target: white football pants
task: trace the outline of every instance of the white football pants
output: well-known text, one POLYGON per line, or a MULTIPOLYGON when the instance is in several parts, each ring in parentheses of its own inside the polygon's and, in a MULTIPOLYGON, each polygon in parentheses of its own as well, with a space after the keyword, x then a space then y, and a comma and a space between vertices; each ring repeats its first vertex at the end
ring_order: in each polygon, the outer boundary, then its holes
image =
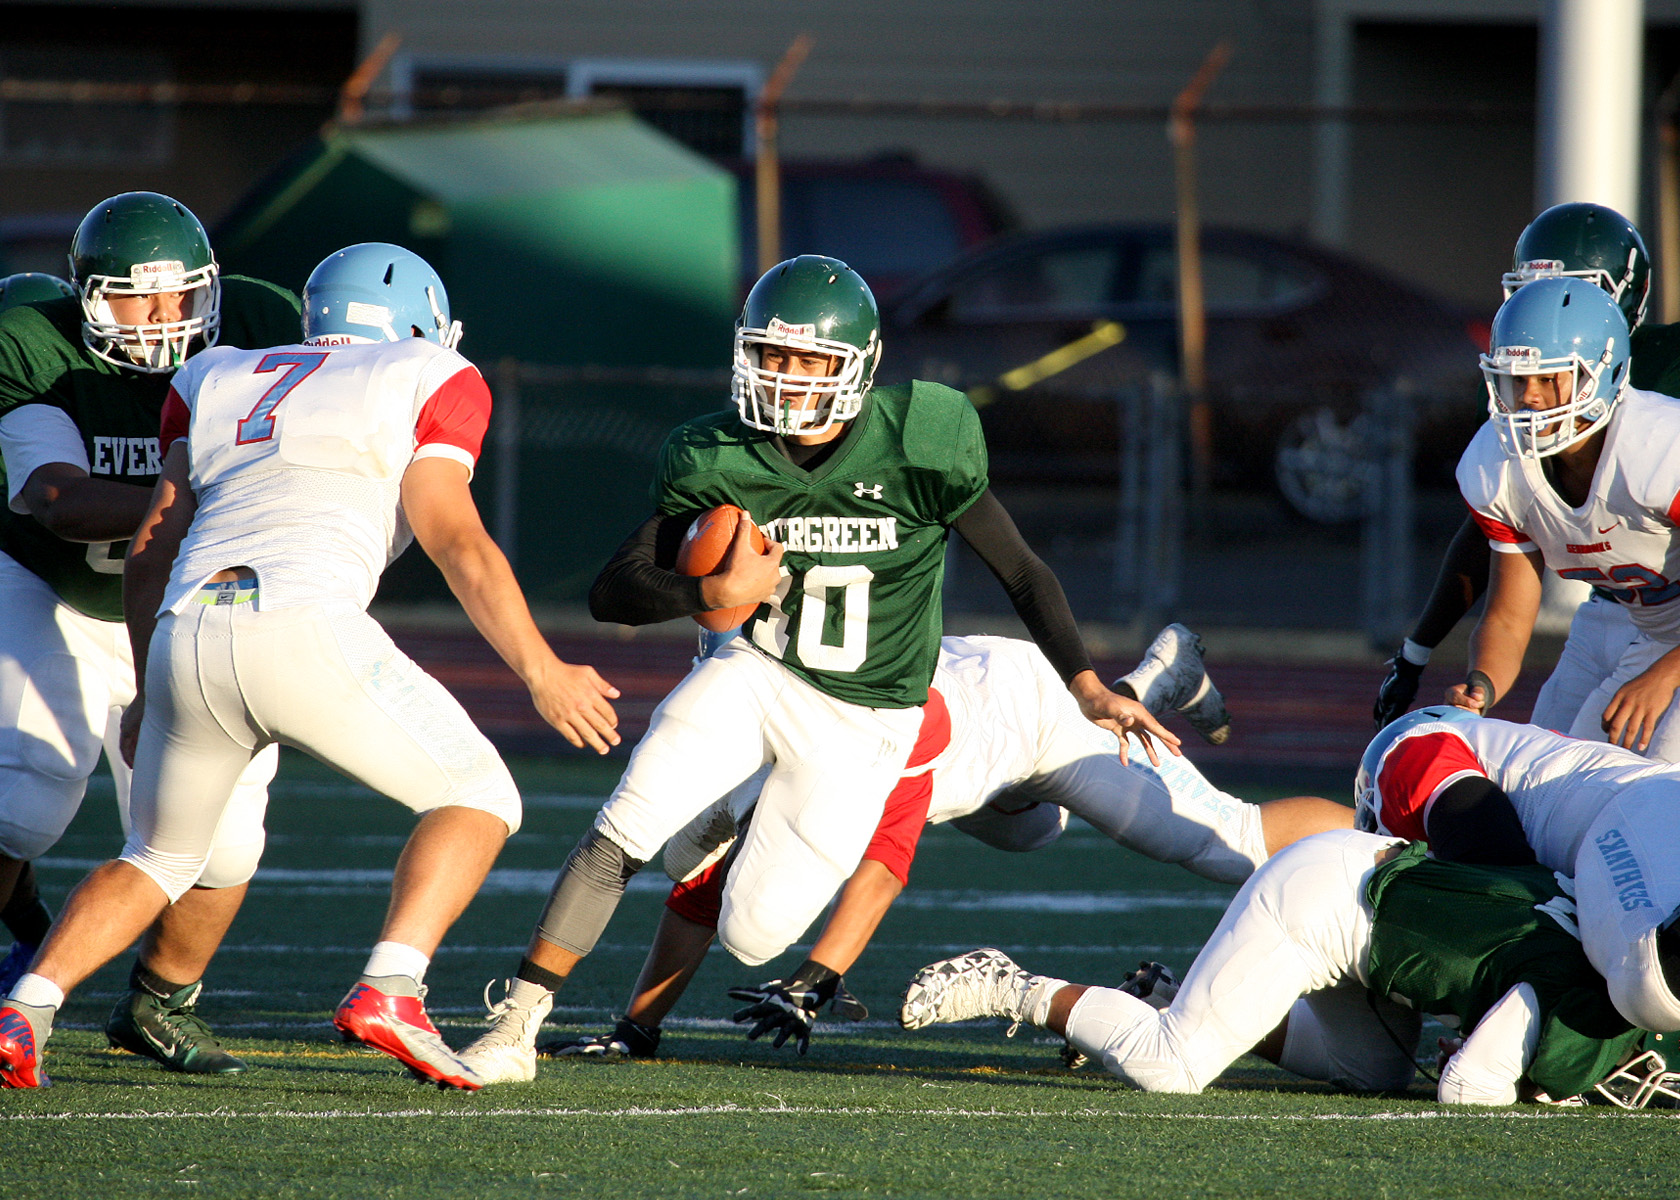
MULTIPOLYGON (((1607 673, 1585 699, 1567 732, 1572 736, 1585 740, 1605 742, 1609 739, 1602 725, 1604 711, 1620 688, 1649 669, 1662 656, 1676 647, 1673 641, 1658 641, 1643 633, 1638 633, 1628 642, 1607 673)), ((1680 700, 1678 695, 1657 723, 1649 745, 1642 753, 1651 760, 1668 763, 1680 762, 1680 700)))
MULTIPOLYGON (((1010 851, 1036 851, 1059 836, 1072 813, 1118 843, 1159 862, 1179 864, 1201 877, 1224 883, 1242 883, 1267 859, 1260 809, 1213 787, 1189 759, 1158 748, 1160 766, 1154 766, 1135 739, 1126 739, 1124 761, 1119 738, 1085 719, 1072 695, 1045 663, 1039 674, 1038 754, 1032 775, 975 800, 984 807, 951 821, 952 826, 995 848, 1010 851)), ((946 785, 946 777, 936 769, 935 789, 946 785)), ((950 773, 950 783, 966 777, 960 768, 950 773)), ((941 808, 951 803, 948 797, 939 797, 941 808)))
MULTIPOLYGON (((126 625, 88 617, 62 603, 44 581, 6 555, 0 553, 0 854, 27 861, 43 855, 57 842, 77 812, 103 746, 113 779, 124 834, 130 832, 130 770, 117 749, 121 713, 135 695, 134 669, 126 625)), ((277 750, 271 749, 250 760, 231 783, 231 793, 199 883, 208 887, 233 887, 252 878, 264 848, 267 787, 277 770, 277 750)))
POLYGON ((873 709, 841 701, 818 690, 738 637, 696 667, 660 704, 621 781, 596 818, 595 828, 636 861, 648 862, 674 833, 765 765, 771 766, 730 874, 717 929, 720 942, 741 961, 755 966, 777 955, 805 931, 860 862, 919 733, 922 709, 873 709))
POLYGON ((255 603, 221 606, 192 603, 184 613, 161 617, 149 648, 146 710, 137 751, 132 800, 133 830, 121 856, 151 877, 174 900, 190 886, 208 855, 233 782, 261 748, 280 742, 294 746, 419 813, 450 805, 482 809, 502 819, 512 833, 521 823, 517 789, 495 750, 451 695, 393 644, 376 622, 351 604, 310 605, 259 612, 255 603))
POLYGON ((1537 696, 1530 723, 1561 733, 1568 733, 1592 693, 1611 674, 1638 633, 1623 604, 1594 595, 1579 605, 1571 621, 1569 634, 1556 665, 1537 696))
MULTIPOLYGON (((1384 999, 1372 1010, 1363 997, 1372 923, 1361 892, 1380 851, 1401 841, 1350 830, 1322 833, 1293 844, 1261 867, 1238 892, 1168 1008, 1160 1012, 1132 996, 1111 989, 1089 988, 1074 1007, 1067 1022, 1068 1039, 1119 1077, 1146 1091, 1197 1093, 1281 1023, 1303 995, 1309 998, 1322 1046, 1315 1055, 1331 1078, 1356 1090, 1388 1090, 1408 1083, 1419 1025, 1416 1015, 1384 999)), ((1310 1058, 1298 1045, 1295 1062, 1310 1058)))

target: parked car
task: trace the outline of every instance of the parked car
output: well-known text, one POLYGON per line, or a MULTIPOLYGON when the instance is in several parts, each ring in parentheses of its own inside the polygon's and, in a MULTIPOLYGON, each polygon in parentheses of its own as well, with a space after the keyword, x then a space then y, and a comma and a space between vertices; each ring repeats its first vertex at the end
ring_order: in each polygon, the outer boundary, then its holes
MULTIPOLYGON (((906 154, 889 154, 862 160, 784 160, 781 165, 782 248, 786 254, 813 252, 839 257, 865 278, 880 301, 891 297, 906 285, 963 253, 1017 227, 1017 220, 979 177, 924 167, 906 154)), ((743 294, 758 277, 755 165, 747 161, 725 161, 739 180, 743 294)))
MULTIPOLYGON (((1147 386, 1152 375, 1178 376, 1177 260, 1172 227, 1165 224, 1116 224, 1017 235, 969 252, 908 286, 884 307, 884 360, 877 380, 932 379, 963 389, 980 405, 997 477, 1022 481, 1113 481, 1121 432, 1115 401, 1123 389, 1147 386)), ((1360 460, 1345 451, 1370 390, 1396 387, 1414 404, 1420 473, 1428 480, 1448 471, 1483 416, 1476 356, 1486 345, 1488 319, 1342 255, 1298 241, 1231 229, 1209 228, 1201 239, 1207 318, 1207 368, 1216 482, 1227 487, 1271 486, 1290 464, 1344 462, 1357 472, 1360 460)), ((1303 500, 1300 486, 1291 502, 1319 520, 1346 519, 1358 503, 1356 485, 1351 500, 1303 500)), ((1334 481, 1293 480, 1309 493, 1338 489, 1334 481)))

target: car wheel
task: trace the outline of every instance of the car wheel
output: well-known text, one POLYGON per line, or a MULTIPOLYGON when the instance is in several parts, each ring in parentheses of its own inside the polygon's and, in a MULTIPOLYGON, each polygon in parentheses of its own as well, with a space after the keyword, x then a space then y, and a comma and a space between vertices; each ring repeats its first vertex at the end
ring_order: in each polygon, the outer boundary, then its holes
POLYGON ((1374 465, 1370 456, 1369 418, 1360 414, 1344 424, 1331 408, 1323 407, 1298 417, 1279 438, 1274 465, 1278 487, 1289 504, 1308 519, 1325 524, 1338 524, 1357 520, 1365 514, 1374 465))

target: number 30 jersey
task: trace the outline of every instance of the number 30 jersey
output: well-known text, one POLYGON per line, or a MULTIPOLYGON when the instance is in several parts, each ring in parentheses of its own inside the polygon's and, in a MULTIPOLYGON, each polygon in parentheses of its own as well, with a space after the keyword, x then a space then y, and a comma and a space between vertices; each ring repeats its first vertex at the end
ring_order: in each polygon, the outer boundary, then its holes
POLYGON ((1541 461, 1505 455, 1491 421, 1480 429, 1463 454, 1457 469, 1458 485, 1476 521, 1497 552, 1528 552, 1538 549, 1548 567, 1564 578, 1586 581, 1629 606, 1629 617, 1640 631, 1665 642, 1680 641, 1680 473, 1680 400, 1630 388, 1612 415, 1589 495, 1581 508, 1571 508, 1548 482, 1541 461))
POLYGON ((937 659, 942 626, 940 596, 948 528, 987 488, 987 457, 977 414, 962 393, 921 381, 872 390, 840 446, 809 473, 787 461, 769 434, 747 429, 732 410, 694 419, 674 431, 663 448, 653 489, 656 511, 667 516, 729 503, 741 506, 772 539, 785 545, 782 585, 744 625, 743 637, 817 688, 841 700, 870 707, 899 708, 923 705, 937 659))
POLYGON ((259 577, 257 605, 265 610, 342 599, 366 608, 382 572, 413 539, 400 510, 401 477, 415 458, 447 457, 473 470, 490 416, 490 394, 478 370, 457 353, 420 338, 391 343, 289 346, 254 351, 214 348, 194 357, 177 372, 163 411, 162 451, 185 435, 197 510, 173 567, 162 611, 179 613, 207 578, 222 569, 248 565, 259 577))

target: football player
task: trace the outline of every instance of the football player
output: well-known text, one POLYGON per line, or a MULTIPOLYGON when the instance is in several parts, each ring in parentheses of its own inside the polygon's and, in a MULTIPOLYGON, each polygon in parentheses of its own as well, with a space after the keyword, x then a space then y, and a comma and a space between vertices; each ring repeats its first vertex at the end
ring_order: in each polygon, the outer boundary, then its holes
POLYGON ((1655 949, 1680 911, 1680 820, 1680 766, 1659 763, 1619 747, 1561 736, 1532 726, 1481 718, 1459 707, 1443 706, 1411 712, 1376 735, 1363 756, 1354 787, 1358 828, 1428 843, 1436 857, 1491 864, 1534 863, 1575 880, 1581 939, 1587 955, 1608 981, 1611 1000, 1630 1023, 1662 1033, 1680 1030, 1680 1005, 1655 949))
MULTIPOLYGON (((296 297, 258 280, 220 274, 201 222, 180 203, 152 192, 118 194, 96 205, 79 225, 69 251, 74 286, 65 294, 50 275, 8 279, 7 301, 24 288, 30 299, 0 311, 0 437, 9 506, 0 517, 0 779, 0 917, 15 940, 0 969, 0 989, 9 989, 28 966, 52 919, 39 895, 31 862, 54 846, 76 812, 104 744, 123 825, 128 830, 129 770, 116 751, 119 714, 135 692, 134 669, 121 619, 122 555, 145 510, 160 469, 159 418, 172 374, 191 355, 213 344, 253 347, 296 342, 300 332, 296 297)), ((194 1014, 204 969, 237 910, 262 849, 266 788, 277 758, 268 750, 242 774, 204 876, 145 936, 130 982, 106 1026, 111 1042, 179 1071, 219 1073, 243 1069, 194 1014)))
MULTIPOLYGON (((673 432, 662 450, 653 488, 654 513, 622 546, 590 591, 596 619, 640 624, 755 604, 739 637, 699 664, 659 706, 620 783, 563 867, 507 994, 513 1009, 542 1008, 597 941, 632 875, 693 818, 767 764, 771 767, 733 869, 750 883, 722 913, 718 936, 740 958, 763 962, 805 929, 858 863, 917 736, 938 651, 941 579, 949 530, 956 529, 1000 578, 1031 634, 1088 720, 1175 749, 1177 742, 1137 700, 1111 692, 1093 671, 1059 584, 1025 543, 988 487, 986 453, 977 415, 961 393, 929 382, 871 388, 882 349, 876 303, 863 279, 837 259, 805 254, 772 267, 751 289, 736 328, 733 357, 733 409, 694 419, 673 432), (677 544, 697 513, 725 502, 743 507, 771 541, 756 554, 744 521, 719 573, 693 578, 673 571, 677 544)), ((1200 712, 1214 729, 1223 714, 1200 712)))
POLYGON ((1666 721, 1680 677, 1680 557, 1680 453, 1680 401, 1627 386, 1628 328, 1622 312, 1604 291, 1583 280, 1558 276, 1525 284, 1502 306, 1493 323, 1492 351, 1482 359, 1491 416, 1466 449, 1458 467, 1459 488, 1494 552, 1487 608, 1471 637, 1468 679, 1448 690, 1447 701, 1485 713, 1514 682, 1537 614, 1544 570, 1592 583, 1603 598, 1627 606, 1636 636, 1626 640, 1621 628, 1580 627, 1553 673, 1547 705, 1569 720, 1557 725, 1576 737, 1608 739, 1668 762, 1680 756, 1680 726, 1666 721))
POLYGON ((235 780, 257 754, 280 741, 298 747, 422 814, 398 864, 382 936, 333 1021, 346 1039, 376 1047, 441 1085, 474 1090, 480 1081, 452 1055, 423 1011, 421 980, 440 939, 476 891, 521 814, 518 792, 499 756, 448 692, 401 653, 365 611, 383 569, 414 537, 434 560, 474 623, 528 687, 537 710, 572 742, 605 753, 616 738, 611 688, 591 668, 558 661, 536 628, 508 564, 482 526, 468 485, 490 414, 490 394, 479 372, 453 349, 459 336, 440 280, 423 260, 398 246, 374 243, 350 247, 324 260, 305 285, 304 343, 267 350, 208 349, 176 373, 162 420, 162 476, 128 552, 123 603, 142 687, 122 719, 123 749, 133 753, 132 831, 121 858, 97 869, 73 892, 35 961, 0 1011, 0 1083, 24 1088, 46 1083, 39 1059, 62 998, 192 887, 212 855, 235 780))
MULTIPOLYGON (((1512 270, 1502 278, 1506 297, 1538 278, 1576 277, 1598 285, 1615 299, 1629 325, 1629 378, 1633 387, 1668 395, 1680 394, 1680 325, 1653 325, 1645 321, 1650 284, 1648 255, 1638 230, 1616 211, 1591 203, 1564 203, 1545 210, 1526 227, 1516 243, 1512 270)), ((1447 551, 1431 594, 1409 637, 1391 660, 1372 713, 1379 729, 1405 712, 1415 698, 1421 674, 1433 651, 1487 589, 1491 554, 1487 537, 1468 514, 1447 551)), ((1600 662, 1613 660, 1612 648, 1630 643, 1636 632, 1625 607, 1612 595, 1596 592, 1577 612, 1570 628, 1578 649, 1598 645, 1600 662)), ((1568 729, 1587 693, 1571 682, 1574 671, 1555 672, 1538 698, 1532 719, 1546 728, 1568 729)), ((1594 687, 1608 671, 1600 668, 1591 681, 1594 687)))
MULTIPOLYGON (((1539 1094, 1558 1099, 1576 1096, 1611 1078, 1639 1055, 1645 1034, 1620 1016, 1581 947, 1566 881, 1541 867, 1486 866, 1435 861, 1422 846, 1351 830, 1318 834, 1286 848, 1245 883, 1164 1010, 1121 989, 1081 986, 1024 971, 998 950, 983 949, 922 968, 908 985, 900 1016, 907 1029, 992 1015, 1051 1029, 1127 1082, 1145 1091, 1199 1093, 1250 1048, 1293 1073, 1358 1092, 1404 1089, 1413 1079, 1420 1014, 1427 1013, 1468 1034, 1443 1066, 1437 1095, 1446 1103, 1502 1105, 1539 1094)), ((1664 953, 1680 966, 1680 945, 1664 953)))
MULTIPOLYGON (((1348 807, 1310 796, 1249 805, 1213 787, 1186 757, 1156 762, 1087 721, 1040 650, 1029 642, 995 637, 944 637, 921 733, 872 839, 808 958, 790 977, 730 992, 749 1004, 736 1018, 757 1022, 751 1038, 775 1030, 777 1047, 792 1036, 803 1052, 819 1009, 860 1011, 840 979, 866 947, 882 917, 905 886, 923 825, 946 822, 997 849, 1028 852, 1052 843, 1075 814, 1123 845, 1158 861, 1179 863, 1204 878, 1239 884, 1275 849, 1312 832, 1349 826, 1348 807)), ((562 1055, 649 1057, 657 1046, 660 1023, 685 989, 715 935, 723 908, 735 906, 743 882, 724 854, 757 800, 756 776, 673 838, 664 851, 667 872, 676 881, 625 1016, 612 1033, 544 1049, 562 1055)), ((1212 683, 1200 668, 1199 640, 1181 625, 1164 629, 1139 669, 1125 678, 1157 715, 1179 707, 1212 683), (1177 692, 1143 684, 1153 664, 1165 658, 1197 666, 1177 692)), ((488 1082, 533 1078, 540 1012, 495 1006, 489 1016, 495 1028, 461 1054, 488 1082)))

